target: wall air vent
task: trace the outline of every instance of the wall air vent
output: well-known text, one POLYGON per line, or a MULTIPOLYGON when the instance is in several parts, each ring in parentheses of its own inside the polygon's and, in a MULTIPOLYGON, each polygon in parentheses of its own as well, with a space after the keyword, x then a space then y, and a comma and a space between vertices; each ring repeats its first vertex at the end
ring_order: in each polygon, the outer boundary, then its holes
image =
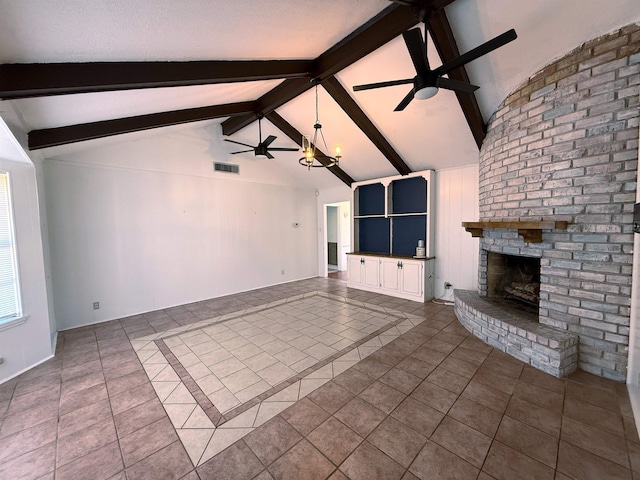
POLYGON ((218 171, 222 172, 239 174, 239 165, 223 163, 214 162, 214 171, 218 171))

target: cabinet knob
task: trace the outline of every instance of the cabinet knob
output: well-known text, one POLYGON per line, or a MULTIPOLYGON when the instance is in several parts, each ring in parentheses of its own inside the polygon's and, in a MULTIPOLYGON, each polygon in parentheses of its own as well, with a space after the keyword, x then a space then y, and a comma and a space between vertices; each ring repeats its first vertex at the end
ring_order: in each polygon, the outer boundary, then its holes
POLYGON ((361 264, 364 264, 365 262, 364 258, 361 258, 360 261, 361 264))

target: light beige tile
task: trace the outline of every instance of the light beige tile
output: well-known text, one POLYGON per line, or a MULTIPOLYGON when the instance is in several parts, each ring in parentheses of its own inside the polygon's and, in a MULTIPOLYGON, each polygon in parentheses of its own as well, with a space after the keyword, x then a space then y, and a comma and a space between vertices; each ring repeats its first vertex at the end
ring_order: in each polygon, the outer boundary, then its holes
POLYGON ((261 381, 261 378, 254 372, 250 369, 245 367, 245 368, 231 374, 221 379, 222 383, 233 393, 235 394, 261 381))
POLYGON ((267 382, 271 385, 274 386, 280 383, 284 380, 296 374, 294 370, 287 366, 279 362, 257 372, 259 376, 263 378, 267 382))
POLYGON ((193 464, 197 466, 201 457, 210 441, 214 433, 214 429, 178 429, 177 432, 179 437, 193 464))
POLYGON ((198 404, 195 408, 189 417, 184 424, 182 428, 195 429, 214 429, 215 427, 209 418, 198 404))
POLYGON ((299 381, 295 383, 268 398, 266 401, 297 401, 300 397, 299 398, 300 386, 301 382, 299 381))
POLYGON ((181 383, 177 381, 169 382, 157 382, 153 381, 152 385, 157 394, 160 401, 164 402, 166 399, 177 387, 181 383))
POLYGON ((318 359, 317 361, 314 357, 308 356, 307 357, 300 361, 292 365, 291 366, 292 369, 299 373, 313 366, 318 363, 318 359))
POLYGON ((210 374, 206 376, 198 379, 196 382, 204 394, 207 395, 223 388, 224 386, 220 380, 213 374, 210 374))
POLYGON ((244 428, 253 427, 258 411, 260 407, 260 404, 257 404, 246 411, 229 420, 221 425, 220 428, 244 428))
POLYGON ((168 366, 168 364, 156 363, 144 363, 143 367, 149 379, 152 380, 162 371, 168 366))
POLYGON ((198 404, 194 403, 192 404, 164 404, 163 406, 169 417, 172 423, 176 429, 182 428, 184 424, 195 409, 198 404))
POLYGON ((151 380, 161 382, 179 382, 180 380, 179 376, 175 372, 173 368, 169 365, 167 365, 151 380))
POLYGON ((239 400, 226 388, 221 389, 208 395, 207 395, 210 400, 219 411, 223 413, 240 404, 239 400))
POLYGON ((200 460, 200 465, 219 453, 254 430, 253 428, 234 428, 226 429, 221 427, 215 430, 200 460))
POLYGON ((163 404, 177 403, 182 404, 190 403, 194 403, 195 401, 193 397, 184 384, 180 383, 166 398, 163 402, 163 404))
POLYGON ((254 371, 256 372, 276 363, 277 363, 277 359, 265 352, 260 353, 247 359, 243 360, 243 363, 254 371))
POLYGON ((296 402, 278 402, 266 401, 261 403, 254 423, 254 427, 257 427, 274 417, 287 408, 296 402))
POLYGON ((331 363, 330 363, 316 370, 305 377, 307 379, 330 379, 334 377, 333 371, 333 367, 331 363))
POLYGON ((190 374, 193 379, 197 381, 197 380, 206 376, 211 375, 211 370, 205 365, 201 362, 199 362, 186 368, 187 372, 190 374))
POLYGON ((300 388, 299 397, 302 398, 314 391, 326 383, 331 380, 328 378, 305 378, 300 381, 300 388))
POLYGON ((262 380, 234 394, 240 402, 244 403, 261 394, 265 392, 271 388, 271 385, 262 380))
POLYGON ((245 368, 248 368, 241 361, 234 357, 231 357, 215 364, 209 366, 210 370, 215 375, 222 381, 225 377, 245 368))

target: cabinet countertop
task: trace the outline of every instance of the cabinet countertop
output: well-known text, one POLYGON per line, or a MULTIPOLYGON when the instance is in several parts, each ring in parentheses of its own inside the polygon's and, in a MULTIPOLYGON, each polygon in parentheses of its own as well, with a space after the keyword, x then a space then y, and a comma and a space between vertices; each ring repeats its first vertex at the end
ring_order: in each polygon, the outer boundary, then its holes
POLYGON ((350 252, 346 255, 370 256, 386 258, 393 258, 409 260, 430 260, 435 258, 434 256, 430 257, 416 258, 412 256, 404 255, 397 255, 381 253, 365 252, 350 252))

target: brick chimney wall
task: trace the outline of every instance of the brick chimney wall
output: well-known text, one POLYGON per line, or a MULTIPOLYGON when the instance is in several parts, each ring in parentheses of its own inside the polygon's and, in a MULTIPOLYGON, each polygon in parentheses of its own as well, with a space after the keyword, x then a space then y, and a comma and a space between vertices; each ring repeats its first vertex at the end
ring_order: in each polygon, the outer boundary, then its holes
POLYGON ((527 244, 514 232, 489 232, 481 242, 481 258, 488 251, 530 251, 541 258, 540 322, 580 335, 579 367, 595 374, 623 381, 626 376, 628 349, 633 246, 632 214, 635 201, 638 160, 640 73, 640 25, 634 24, 588 42, 536 73, 507 98, 489 122, 487 135, 480 152, 480 220, 565 220, 570 223, 567 231, 545 231, 541 244, 527 244))

